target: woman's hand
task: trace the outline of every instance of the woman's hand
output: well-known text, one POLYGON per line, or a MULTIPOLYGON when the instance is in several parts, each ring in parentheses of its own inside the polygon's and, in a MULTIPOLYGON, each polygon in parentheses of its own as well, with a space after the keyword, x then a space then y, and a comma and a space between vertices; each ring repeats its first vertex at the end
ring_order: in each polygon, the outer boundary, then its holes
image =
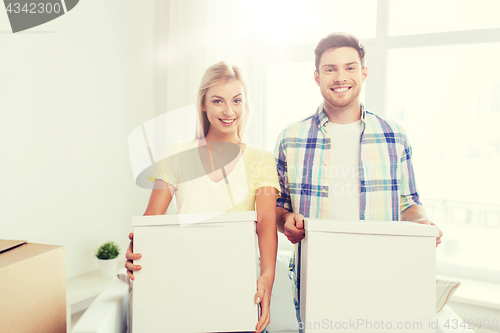
POLYGON ((260 305, 261 309, 261 316, 256 326, 256 332, 262 332, 267 326, 270 322, 270 302, 272 290, 273 282, 274 281, 273 277, 262 275, 257 282, 257 291, 253 300, 260 305))
POLYGON ((132 260, 136 260, 141 258, 143 256, 139 253, 133 253, 133 233, 130 233, 129 236, 130 241, 129 246, 127 250, 126 255, 127 260, 125 264, 125 267, 127 270, 128 277, 132 280, 136 279, 135 278, 133 274, 134 271, 137 271, 142 269, 143 268, 139 265, 134 265, 132 260))
POLYGON ((278 193, 274 187, 261 187, 256 192, 256 200, 257 222, 256 228, 258 236, 258 240, 260 256, 260 277, 257 281, 257 292, 255 295, 255 302, 261 305, 261 316, 256 326, 257 332, 262 332, 270 322, 270 302, 275 273, 277 250, 276 210, 276 200, 278 193))
MULTIPOLYGON (((175 192, 175 188, 171 185, 160 179, 156 179, 153 188, 148 205, 144 214, 144 216, 153 215, 163 215, 165 214, 172 199, 173 193, 175 192)), ((129 234, 130 243, 126 253, 127 262, 125 263, 125 267, 127 270, 127 274, 131 281, 135 279, 133 272, 143 269, 140 265, 134 265, 133 260, 141 259, 142 255, 139 253, 133 253, 133 233, 129 234)))

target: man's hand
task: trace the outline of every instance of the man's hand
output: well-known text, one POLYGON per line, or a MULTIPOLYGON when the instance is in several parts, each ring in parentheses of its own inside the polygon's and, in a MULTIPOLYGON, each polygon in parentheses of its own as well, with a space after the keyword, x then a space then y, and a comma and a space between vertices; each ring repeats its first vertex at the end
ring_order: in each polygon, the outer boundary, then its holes
MULTIPOLYGON (((430 221, 427 215, 423 206, 419 205, 413 205, 404 211, 401 216, 401 221, 406 221, 429 225, 436 226, 437 228, 437 225, 430 221)), ((436 239, 436 248, 441 242, 441 237, 444 235, 438 227, 439 235, 436 239)))
POLYGON ((288 213, 283 216, 285 221, 284 226, 284 233, 288 240, 293 244, 297 243, 303 239, 305 235, 304 226, 304 216, 300 214, 292 213, 288 213))
MULTIPOLYGON (((417 223, 429 225, 436 226, 437 228, 437 225, 433 223, 433 222, 426 219, 418 219, 420 220, 411 221, 417 223)), ((440 236, 436 237, 436 248, 441 242, 441 238, 443 235, 442 231, 441 231, 438 226, 439 235, 440 236)))

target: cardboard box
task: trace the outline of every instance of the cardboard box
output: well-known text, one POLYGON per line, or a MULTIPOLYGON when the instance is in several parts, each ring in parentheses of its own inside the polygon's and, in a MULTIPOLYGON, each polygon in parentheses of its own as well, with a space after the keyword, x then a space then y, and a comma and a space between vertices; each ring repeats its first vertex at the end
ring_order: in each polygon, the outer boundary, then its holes
POLYGON ((254 331, 259 317, 258 306, 254 301, 258 271, 258 251, 255 224, 256 212, 233 212, 220 214, 193 214, 134 217, 132 221, 134 228, 134 252, 142 253, 142 258, 133 262, 142 266, 142 270, 134 273, 135 277, 133 292, 133 333, 161 333, 254 331))
POLYGON ((24 241, 0 240, 0 331, 11 333, 61 333, 66 332, 66 282, 65 251, 63 247, 59 246, 28 243, 24 241))
POLYGON ((439 235, 437 227, 408 222, 337 221, 328 219, 308 219, 305 223, 305 237, 302 242, 302 255, 300 300, 301 306, 301 320, 305 333, 342 331, 347 332, 435 332, 429 325, 435 321, 435 301, 436 297, 435 274, 435 237, 439 235))

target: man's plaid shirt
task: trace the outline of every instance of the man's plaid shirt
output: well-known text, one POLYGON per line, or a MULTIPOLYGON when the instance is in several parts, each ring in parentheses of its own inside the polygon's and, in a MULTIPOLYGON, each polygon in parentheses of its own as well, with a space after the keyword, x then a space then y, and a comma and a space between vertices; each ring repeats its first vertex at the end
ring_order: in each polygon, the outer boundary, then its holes
MULTIPOLYGON (((361 195, 360 220, 399 220, 402 212, 413 205, 420 203, 415 182, 411 159, 412 149, 404 131, 400 125, 385 120, 374 114, 367 111, 361 105, 362 119, 360 143, 360 163, 361 195)), ((328 119, 321 104, 313 115, 300 122, 290 125, 279 135, 275 150, 275 154, 282 195, 277 201, 277 206, 302 215, 308 218, 326 218, 328 210, 329 180, 331 137, 328 132, 328 119)), ((295 247, 291 268, 294 284, 294 301, 299 305, 300 275, 300 242, 295 247)))

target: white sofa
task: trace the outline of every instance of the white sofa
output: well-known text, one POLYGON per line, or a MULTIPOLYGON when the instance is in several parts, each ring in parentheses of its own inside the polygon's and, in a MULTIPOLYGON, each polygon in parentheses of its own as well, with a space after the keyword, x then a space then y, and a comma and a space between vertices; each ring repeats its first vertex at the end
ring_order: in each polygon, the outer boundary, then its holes
MULTIPOLYGON (((71 332, 75 333, 126 333, 127 304, 128 296, 128 286, 117 278, 115 277, 109 284, 107 288, 98 296, 82 316, 71 332)), ((299 331, 291 329, 291 327, 297 327, 291 289, 292 288, 291 281, 288 277, 288 265, 292 252, 292 246, 281 233, 279 236, 279 248, 278 253, 276 275, 271 302, 271 322, 268 328, 268 333, 295 333, 299 331)), ((452 329, 454 320, 461 324, 462 320, 450 307, 446 306, 436 315, 439 327, 437 332, 442 333, 473 333, 473 331, 468 329, 452 329), (448 323, 449 328, 444 327, 448 323)))

